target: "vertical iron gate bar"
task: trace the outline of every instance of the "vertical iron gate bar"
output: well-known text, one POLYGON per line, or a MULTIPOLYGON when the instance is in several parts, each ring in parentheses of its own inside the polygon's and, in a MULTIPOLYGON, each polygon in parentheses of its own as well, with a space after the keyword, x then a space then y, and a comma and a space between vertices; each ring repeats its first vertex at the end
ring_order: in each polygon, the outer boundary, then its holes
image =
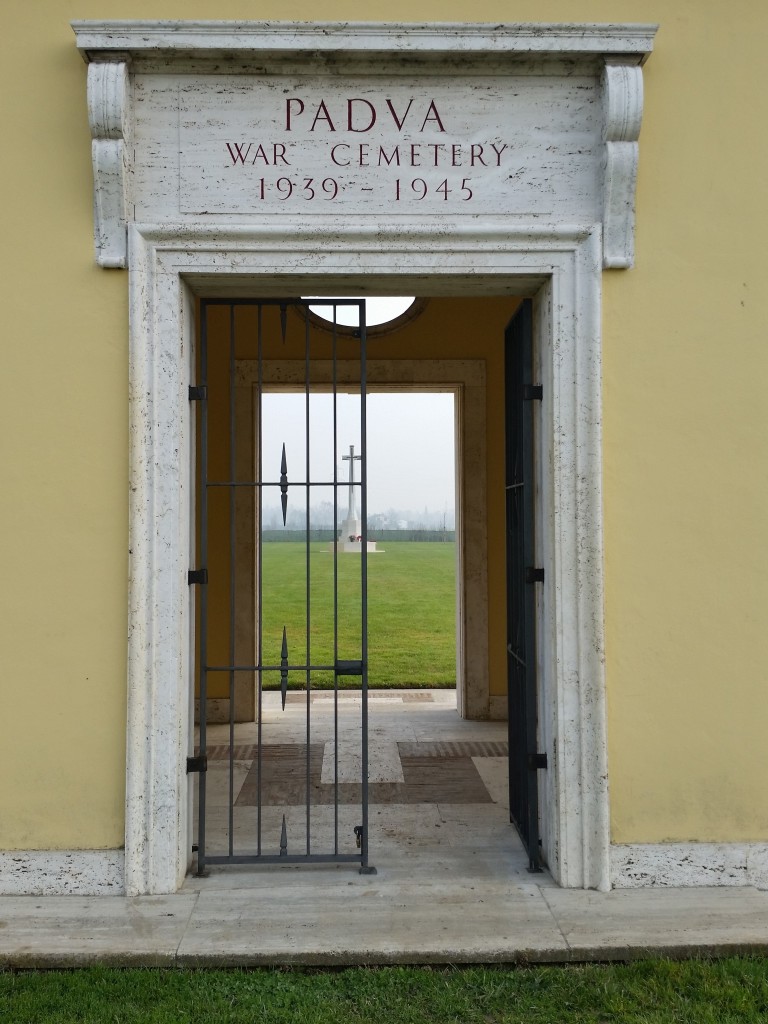
MULTIPOLYGON (((236 535, 236 488, 230 485, 229 493, 230 570, 229 617, 229 648, 230 666, 236 665, 235 632, 236 535)), ((229 376, 229 478, 233 486, 236 479, 236 470, 235 447, 236 443, 235 421, 235 305, 230 306, 229 376)), ((231 669, 229 675, 229 779, 228 847, 230 856, 234 854, 234 755, 235 723, 235 670, 231 669)))
MULTIPOLYGON (((199 546, 201 567, 208 568, 208 401, 204 398, 201 403, 200 446, 200 479, 198 500, 200 504, 200 535, 199 546)), ((199 688, 200 714, 199 751, 202 756, 206 755, 207 738, 206 733, 207 681, 207 623, 208 587, 204 584, 199 590, 200 612, 200 630, 198 654, 199 660, 199 688)), ((198 777, 198 849, 197 853, 198 875, 202 875, 205 870, 206 844, 206 792, 207 772, 199 772, 198 777)), ((207 352, 208 330, 207 310, 201 303, 200 386, 207 386, 207 352)))
MULTIPOLYGON (((307 300, 249 300, 209 299, 200 301, 200 386, 206 385, 200 413, 199 549, 201 566, 218 575, 219 589, 227 563, 209 566, 210 487, 227 487, 228 503, 221 511, 229 522, 229 612, 228 665, 209 664, 209 599, 207 585, 200 589, 199 664, 200 712, 199 751, 203 758, 207 752, 208 720, 208 677, 211 671, 226 673, 229 683, 228 750, 228 775, 221 778, 228 793, 226 828, 226 853, 208 852, 210 825, 205 770, 200 771, 198 781, 198 874, 205 874, 210 864, 333 862, 357 862, 364 873, 376 871, 368 866, 368 761, 367 518, 366 325, 364 300, 333 299, 332 383, 333 423, 333 649, 333 666, 312 663, 312 488, 329 486, 327 480, 312 481, 312 343, 307 300), (264 564, 263 499, 265 486, 273 493, 284 491, 281 480, 264 480, 264 310, 278 308, 283 342, 288 330, 287 306, 299 307, 305 317, 304 351, 305 525, 305 622, 306 658, 293 665, 286 652, 278 664, 264 664, 264 564), (361 515, 360 603, 361 662, 340 660, 339 608, 338 475, 338 307, 357 306, 360 347, 361 515), (266 750, 264 742, 264 673, 294 672, 304 670, 306 685, 306 835, 305 854, 288 853, 285 813, 279 854, 263 854, 266 750), (312 820, 312 687, 314 673, 333 668, 334 818, 333 852, 313 853, 312 820), (362 700, 361 725, 362 767, 361 790, 362 825, 353 829, 361 850, 357 854, 339 852, 339 806, 343 797, 339 774, 339 674, 349 674, 350 667, 361 676, 362 700), (236 852, 235 840, 236 672, 254 673, 257 691, 256 770, 256 852, 236 852), (228 480, 210 479, 208 382, 211 335, 210 311, 213 306, 228 308, 228 480), (255 480, 238 480, 237 339, 239 306, 255 306, 257 315, 257 399, 252 419, 257 446, 250 461, 255 480), (239 511, 242 507, 253 509, 256 566, 255 665, 239 664, 236 629, 237 606, 239 511), (245 487, 252 495, 250 506, 238 497, 237 487, 245 487)), ((226 407, 222 394, 216 400, 222 413, 226 407)), ((222 380, 218 369, 213 379, 222 380)))
POLYGON ((362 703, 362 815, 361 872, 369 872, 368 857, 368 777, 369 773, 368 758, 368 643, 367 598, 368 573, 367 554, 367 370, 366 354, 367 338, 366 306, 363 300, 359 308, 360 352, 360 382, 361 396, 360 405, 361 427, 361 607, 362 703))
MULTIPOLYGON (((261 484, 263 477, 262 437, 263 433, 262 398, 263 390, 263 332, 262 305, 257 306, 257 363, 258 385, 256 406, 257 426, 257 436, 256 471, 258 486, 256 493, 257 500, 255 529, 257 540, 257 599, 255 627, 257 631, 257 666, 263 665, 263 623, 261 614, 263 594, 263 536, 262 525, 263 491, 261 484)), ((256 672, 258 704, 257 741, 257 856, 262 854, 262 789, 263 675, 260 667, 256 672)))
MULTIPOLYGON (((332 355, 332 396, 333 418, 333 518, 334 528, 332 553, 333 557, 333 662, 335 667, 339 659, 338 632, 338 463, 337 356, 337 308, 334 304, 333 311, 332 355)), ((338 855, 339 833, 338 807, 339 791, 338 757, 339 753, 338 707, 339 695, 338 675, 334 670, 334 853, 338 855)))
POLYGON ((311 596, 310 537, 311 524, 310 509, 311 492, 310 485, 311 476, 310 435, 310 376, 311 372, 310 361, 310 341, 309 320, 305 318, 305 425, 306 523, 305 553, 306 575, 306 713, 307 717, 306 726, 306 852, 308 856, 311 851, 311 734, 311 596))

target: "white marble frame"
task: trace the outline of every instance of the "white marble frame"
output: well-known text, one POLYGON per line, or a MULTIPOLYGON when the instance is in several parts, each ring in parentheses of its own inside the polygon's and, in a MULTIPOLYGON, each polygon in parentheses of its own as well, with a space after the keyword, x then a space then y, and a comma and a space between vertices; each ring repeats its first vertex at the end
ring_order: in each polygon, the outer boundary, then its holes
POLYGON ((536 294, 537 340, 544 390, 538 435, 541 447, 540 554, 546 573, 540 630, 544 722, 541 729, 551 764, 541 785, 546 853, 554 877, 562 886, 606 889, 610 886, 603 659, 603 602, 600 383, 601 234, 599 226, 525 227, 496 220, 370 228, 352 223, 324 235, 300 222, 212 230, 173 225, 130 225, 130 595, 125 873, 127 894, 171 892, 178 888, 188 867, 190 789, 184 767, 191 740, 194 599, 186 580, 192 552, 193 420, 186 388, 192 378, 194 293, 260 294, 322 286, 338 292, 364 284, 370 291, 407 287, 431 295, 536 294))

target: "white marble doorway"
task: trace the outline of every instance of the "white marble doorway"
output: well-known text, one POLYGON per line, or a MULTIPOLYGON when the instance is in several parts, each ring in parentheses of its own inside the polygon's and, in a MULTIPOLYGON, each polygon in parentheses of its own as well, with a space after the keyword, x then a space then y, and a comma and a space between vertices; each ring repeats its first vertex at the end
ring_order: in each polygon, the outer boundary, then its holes
POLYGON ((546 861, 559 884, 607 888, 609 849, 602 648, 602 551, 600 489, 600 234, 590 229, 517 234, 512 228, 474 224, 471 234, 443 236, 428 229, 405 238, 350 230, 341 241, 320 250, 314 229, 288 238, 270 228, 207 234, 131 227, 131 298, 132 460, 131 545, 133 553, 129 694, 126 877, 129 892, 167 891, 180 885, 189 864, 191 807, 185 764, 191 747, 192 605, 186 579, 193 548, 193 419, 186 392, 193 368, 195 294, 269 295, 278 287, 311 294, 365 289, 401 293, 407 288, 434 295, 533 294, 539 371, 546 397, 541 410, 540 553, 546 572, 541 628, 542 732, 546 751, 553 752, 541 800, 546 861))

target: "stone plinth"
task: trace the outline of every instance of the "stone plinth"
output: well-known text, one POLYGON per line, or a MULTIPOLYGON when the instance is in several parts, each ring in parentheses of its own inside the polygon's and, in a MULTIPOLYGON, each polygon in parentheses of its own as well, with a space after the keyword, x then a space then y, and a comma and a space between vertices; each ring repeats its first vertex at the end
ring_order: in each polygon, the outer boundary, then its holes
MULTIPOLYGON (((341 553, 361 553, 363 545, 361 540, 356 540, 352 541, 347 539, 339 539, 337 550, 341 553)), ((376 542, 367 541, 367 553, 383 553, 377 549, 376 542)), ((332 551, 334 547, 332 542, 330 547, 332 551)))
POLYGON ((354 541, 360 538, 362 533, 362 521, 354 513, 350 516, 348 515, 342 522, 339 528, 339 539, 346 541, 354 541))

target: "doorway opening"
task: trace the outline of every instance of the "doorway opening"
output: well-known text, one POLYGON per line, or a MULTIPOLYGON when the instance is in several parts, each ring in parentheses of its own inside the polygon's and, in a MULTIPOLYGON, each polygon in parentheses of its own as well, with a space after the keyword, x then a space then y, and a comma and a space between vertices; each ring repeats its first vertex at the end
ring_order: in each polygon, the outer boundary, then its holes
MULTIPOLYGON (((503 451, 488 450, 488 425, 503 407, 503 340, 445 328, 450 321, 507 320, 515 300, 442 300, 432 302, 438 339, 454 358, 438 360, 420 321, 421 338, 407 352, 376 352, 367 363, 365 390, 370 389, 364 430, 367 461, 364 528, 352 538, 361 546, 351 564, 393 565, 393 544, 421 544, 444 557, 452 539, 456 553, 454 679, 459 678, 458 708, 454 694, 425 686, 418 666, 429 662, 429 648, 418 657, 402 632, 370 640, 367 683, 360 691, 359 670, 339 672, 339 651, 308 657, 331 639, 316 634, 318 604, 312 593, 319 565, 333 567, 335 612, 356 594, 346 591, 337 548, 355 499, 341 496, 348 490, 357 496, 354 453, 364 447, 360 426, 346 427, 361 405, 359 339, 325 338, 283 314, 279 303, 203 302, 208 357, 205 377, 210 415, 197 449, 209 444, 208 464, 228 468, 233 488, 218 488, 209 503, 209 610, 207 648, 216 647, 215 631, 226 634, 230 652, 228 693, 209 690, 199 708, 208 759, 202 815, 207 815, 207 838, 210 864, 246 862, 257 850, 261 861, 293 862, 295 844, 316 860, 314 840, 325 831, 332 839, 334 860, 354 857, 338 837, 361 839, 346 800, 358 795, 361 764, 366 757, 378 840, 403 853, 417 845, 443 853, 482 843, 499 858, 490 837, 494 827, 506 854, 499 863, 525 859, 508 816, 506 725, 486 719, 504 717, 506 679, 467 665, 482 647, 485 667, 504 656, 477 627, 497 612, 504 621, 503 596, 488 600, 495 529, 503 531, 503 451), (423 449, 428 435, 424 406, 436 399, 426 415, 432 428, 442 415, 442 449, 421 453, 430 469, 445 455, 458 481, 457 500, 445 493, 419 523, 408 523, 397 504, 378 512, 369 495, 398 486, 394 422, 423 449), (283 599, 293 571, 284 563, 292 543, 306 600, 307 641, 301 640, 298 658, 283 599), (376 680, 376 642, 381 650, 403 655, 413 675, 397 687, 368 692, 376 680), (394 458, 394 470, 376 479, 377 447, 394 458), (389 442, 371 429, 371 409, 389 426, 389 442), (310 492, 309 473, 296 479, 295 465, 316 467, 317 486, 310 492), (422 405, 420 426, 408 425, 407 405, 422 405), (363 752, 360 735, 370 708, 370 749, 363 752), (480 567, 484 587, 475 587, 475 603, 466 585, 480 567), (350 479, 342 475, 341 450, 348 451, 350 479), (213 356, 218 331, 230 341, 218 345, 219 367, 213 356), (217 543, 222 567, 229 558, 229 571, 215 573, 217 543), (324 444, 334 454, 326 466, 320 453, 324 444), (270 340, 263 329, 267 315, 274 321, 270 340), (246 487, 255 465, 259 486, 246 487), (269 819, 270 834, 262 837, 261 822, 269 819), (304 496, 295 504, 296 483, 304 496), (270 642, 274 657, 263 656, 270 642)), ((391 582, 385 597, 406 605, 406 596, 391 582)), ((412 620, 426 619, 425 609, 413 608, 412 620)), ((338 613, 331 624, 338 636, 338 613)))

